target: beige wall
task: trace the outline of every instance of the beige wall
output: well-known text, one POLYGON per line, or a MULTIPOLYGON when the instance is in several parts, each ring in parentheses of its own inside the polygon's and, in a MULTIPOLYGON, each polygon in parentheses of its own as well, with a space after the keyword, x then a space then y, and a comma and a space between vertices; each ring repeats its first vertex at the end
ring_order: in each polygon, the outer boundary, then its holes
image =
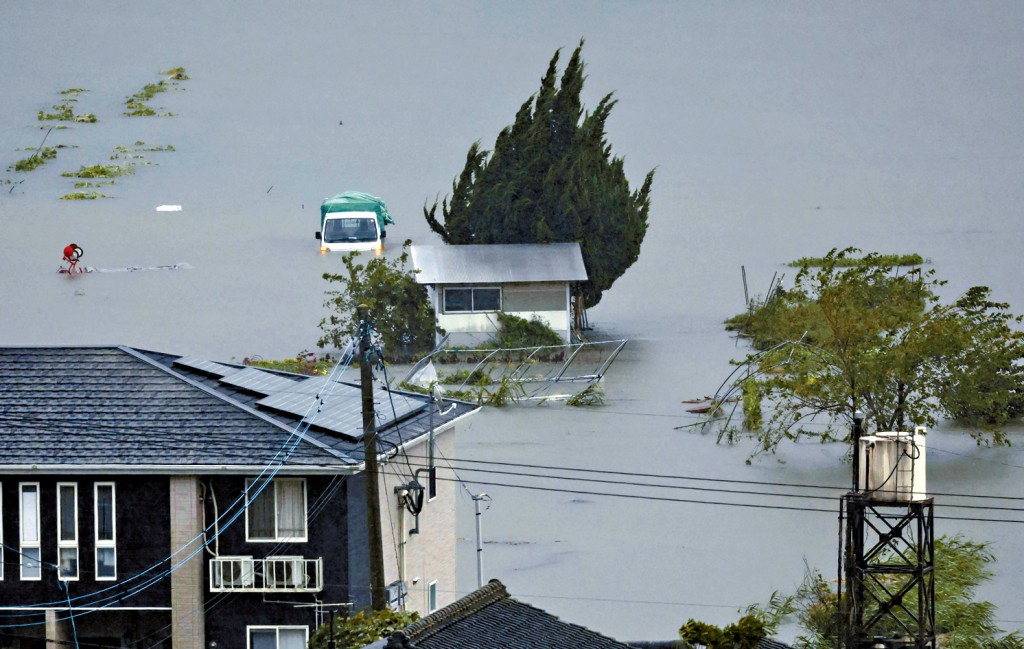
MULTIPOLYGON (((430 582, 437 581, 437 606, 442 607, 458 599, 456 574, 456 503, 458 484, 452 471, 443 458, 454 457, 456 436, 454 427, 436 435, 437 497, 425 502, 418 521, 419 534, 408 533, 418 524, 414 516, 398 506, 398 497, 395 493, 395 487, 409 482, 415 470, 427 467, 428 444, 425 440, 382 466, 380 487, 385 583, 389 584, 399 579, 399 560, 404 548, 404 579, 409 587, 406 610, 417 610, 422 616, 427 614, 427 589, 430 582)), ((427 474, 425 470, 416 479, 427 488, 427 474)))
MULTIPOLYGON (((171 573, 171 599, 172 649, 205 649, 204 587, 202 562, 205 555, 200 551, 171 573)), ((175 555, 172 559, 172 567, 201 547, 202 515, 199 494, 199 480, 197 476, 170 476, 170 508, 171 518, 170 553, 175 555)))

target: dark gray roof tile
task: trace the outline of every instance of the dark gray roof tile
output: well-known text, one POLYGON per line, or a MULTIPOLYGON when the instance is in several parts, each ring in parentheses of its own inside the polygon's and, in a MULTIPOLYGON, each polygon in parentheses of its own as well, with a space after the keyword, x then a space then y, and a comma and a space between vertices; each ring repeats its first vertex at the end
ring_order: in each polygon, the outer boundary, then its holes
MULTIPOLYGON (((10 471, 34 465, 45 467, 105 466, 140 467, 248 466, 259 467, 282 460, 286 467, 339 469, 361 462, 362 442, 301 425, 300 418, 257 409, 258 396, 219 382, 214 376, 173 364, 180 356, 110 346, 106 347, 0 347, 0 438, 4 450, 0 469, 10 471)), ((426 411, 380 431, 381 447, 388 449, 428 432, 426 411)), ((474 409, 463 403, 458 411, 437 419, 436 426, 474 409)))

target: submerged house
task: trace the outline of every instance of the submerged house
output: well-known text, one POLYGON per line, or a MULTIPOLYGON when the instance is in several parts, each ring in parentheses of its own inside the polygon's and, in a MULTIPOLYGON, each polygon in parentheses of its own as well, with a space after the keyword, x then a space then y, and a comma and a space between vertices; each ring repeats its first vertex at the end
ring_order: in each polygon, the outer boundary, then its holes
POLYGON ((561 336, 564 342, 571 342, 573 333, 572 290, 574 283, 588 280, 579 243, 555 243, 551 244, 521 244, 410 246, 411 259, 418 283, 426 286, 435 311, 436 324, 448 334, 448 343, 458 346, 474 346, 492 340, 500 328, 497 313, 502 312, 530 320, 539 319, 561 336))
MULTIPOLYGON (((360 384, 345 377, 307 376, 117 346, 95 347, 0 347, 0 629, 2 646, 23 649, 70 644, 187 649, 304 649, 312 632, 334 611, 344 614, 370 605, 369 553, 360 384)), ((432 481, 429 458, 453 455, 456 426, 476 407, 452 401, 441 411, 427 397, 375 387, 373 393, 381 470, 378 481, 385 538, 384 567, 391 606, 427 613, 450 602, 455 588, 455 480, 439 466, 432 481)))

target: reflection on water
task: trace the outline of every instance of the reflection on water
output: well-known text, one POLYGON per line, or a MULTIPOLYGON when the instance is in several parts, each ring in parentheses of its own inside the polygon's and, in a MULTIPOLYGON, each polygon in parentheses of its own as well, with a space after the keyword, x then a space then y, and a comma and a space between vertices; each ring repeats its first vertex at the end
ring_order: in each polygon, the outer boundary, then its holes
MULTIPOLYGON (((457 465, 470 490, 494 497, 484 517, 486 577, 501 577, 515 597, 622 640, 671 638, 690 616, 719 624, 736 620, 738 608, 798 584, 806 562, 829 574, 837 553, 835 513, 741 506, 758 502, 806 505, 798 499, 589 482, 559 483, 563 491, 524 490, 492 483, 550 485, 550 481, 469 471, 458 459, 615 471, 617 482, 650 483, 656 475, 835 485, 849 482, 841 449, 804 443, 746 467, 747 449, 716 446, 711 436, 676 428, 694 419, 681 401, 711 394, 746 349, 723 332, 720 322, 743 307, 742 264, 754 293, 762 292, 787 260, 848 245, 885 252, 918 252, 933 262, 952 297, 975 283, 990 285, 996 297, 1024 310, 1019 258, 1022 152, 1019 69, 1024 47, 1019 6, 986 3, 984 12, 952 3, 888 6, 796 4, 707 6, 628 3, 583 13, 574 4, 340 6, 325 2, 219 6, 187 0, 163 6, 126 4, 115 15, 87 4, 9 3, 0 10, 0 52, 7 54, 0 124, 4 169, 43 138, 34 116, 68 87, 86 87, 75 110, 100 119, 50 134, 47 145, 64 144, 53 161, 29 174, 0 173, 0 260, 0 335, 4 344, 123 344, 221 360, 293 356, 318 340, 326 272, 340 271, 339 256, 318 254, 319 202, 349 188, 384 197, 394 217, 386 254, 397 254, 402 239, 437 243, 420 216, 423 204, 448 190, 473 140, 487 146, 535 87, 553 51, 586 37, 587 105, 613 89, 619 101, 608 124, 609 142, 634 179, 657 166, 649 231, 640 259, 590 313, 594 337, 631 339, 605 379, 606 406, 573 410, 554 404, 483 412, 461 434, 457 465), (113 148, 139 141, 175 147, 105 190, 110 200, 57 201, 70 187, 60 172, 102 162, 113 148), (185 90, 157 97, 173 118, 150 120, 125 118, 120 103, 157 72, 182 64, 192 76, 185 90), (188 264, 188 270, 57 276, 62 248, 71 240, 84 247, 83 263, 107 270, 188 264)), ((979 448, 945 425, 929 436, 929 487, 945 492, 1020 495, 1020 450, 979 448)), ((944 520, 936 528, 995 542, 999 576, 979 592, 999 605, 1001 620, 1023 620, 1017 576, 1024 568, 1014 525, 944 520)), ((474 587, 472 503, 466 496, 462 530, 460 592, 474 587)), ((836 501, 805 507, 835 509, 836 501)))

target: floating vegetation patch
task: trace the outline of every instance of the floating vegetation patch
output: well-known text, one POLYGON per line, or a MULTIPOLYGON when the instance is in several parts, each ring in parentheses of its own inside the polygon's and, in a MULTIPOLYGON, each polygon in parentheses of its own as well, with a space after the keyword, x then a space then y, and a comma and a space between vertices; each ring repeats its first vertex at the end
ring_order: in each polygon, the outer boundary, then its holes
POLYGON ((163 79, 156 83, 146 84, 143 89, 126 99, 126 108, 124 115, 131 117, 140 117, 153 116, 170 117, 174 114, 169 112, 158 115, 157 111, 146 103, 158 94, 171 90, 180 90, 180 81, 190 79, 182 66, 163 71, 159 74, 165 75, 168 79, 163 79))
POLYGON ((566 401, 567 405, 575 407, 581 407, 603 405, 605 401, 603 389, 601 387, 600 383, 592 383, 584 390, 571 397, 566 401))
POLYGON ((106 181, 79 181, 74 183, 74 187, 77 189, 96 188, 103 186, 107 186, 115 184, 115 180, 110 180, 106 181))
POLYGON ((59 93, 65 97, 60 103, 56 104, 51 107, 52 113, 45 110, 39 110, 38 117, 38 121, 58 121, 82 123, 93 123, 97 122, 96 116, 91 113, 80 114, 76 115, 73 109, 73 104, 77 102, 78 95, 86 91, 80 88, 73 88, 64 90, 59 93))
POLYGON ((71 192, 60 197, 60 200, 93 200, 101 198, 110 198, 108 195, 94 191, 90 191, 88 192, 71 192))
POLYGON ((120 145, 115 147, 109 159, 113 161, 116 160, 125 160, 131 165, 155 165, 156 163, 147 160, 145 153, 150 152, 162 152, 175 150, 172 145, 161 146, 157 145, 149 145, 143 141, 139 140, 131 147, 120 145))
POLYGON ((56 147, 44 146, 28 157, 18 161, 8 168, 9 171, 24 172, 32 171, 38 167, 44 165, 47 161, 55 158, 57 153, 56 147))
MULTIPOLYGON (((852 257, 844 257, 832 260, 836 267, 887 266, 895 267, 908 266, 916 266, 924 264, 926 260, 916 253, 910 254, 880 254, 862 258, 852 257)), ((823 267, 827 260, 822 257, 805 257, 789 262, 788 266, 797 268, 805 266, 812 267, 823 267)))
POLYGON ((72 172, 64 172, 60 175, 64 177, 85 178, 114 178, 133 174, 135 171, 133 167, 129 165, 103 165, 98 164, 89 166, 82 166, 78 171, 72 172))

